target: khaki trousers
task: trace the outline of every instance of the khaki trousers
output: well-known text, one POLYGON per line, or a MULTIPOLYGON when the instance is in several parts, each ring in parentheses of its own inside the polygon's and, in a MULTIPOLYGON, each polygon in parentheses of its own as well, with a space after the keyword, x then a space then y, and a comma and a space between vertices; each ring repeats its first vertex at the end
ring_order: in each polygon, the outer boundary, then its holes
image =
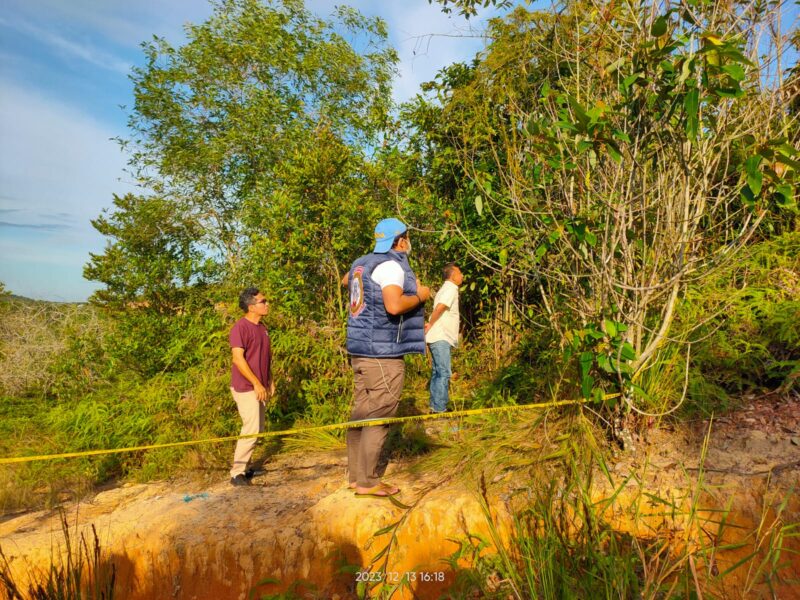
MULTIPOLYGON (((242 422, 241 435, 255 434, 264 432, 265 426, 264 404, 258 401, 255 391, 238 392, 231 388, 231 392, 237 406, 242 422)), ((244 474, 251 457, 258 438, 237 439, 232 468, 230 474, 232 478, 240 474, 244 474)))
MULTIPOLYGON (((403 358, 374 358, 352 357, 351 364, 354 373, 355 391, 351 420, 390 417, 396 414, 404 382, 405 363, 403 358)), ((349 481, 361 487, 372 487, 380 483, 380 476, 376 469, 388 431, 388 426, 375 426, 369 427, 348 429, 346 436, 348 455, 349 481)))

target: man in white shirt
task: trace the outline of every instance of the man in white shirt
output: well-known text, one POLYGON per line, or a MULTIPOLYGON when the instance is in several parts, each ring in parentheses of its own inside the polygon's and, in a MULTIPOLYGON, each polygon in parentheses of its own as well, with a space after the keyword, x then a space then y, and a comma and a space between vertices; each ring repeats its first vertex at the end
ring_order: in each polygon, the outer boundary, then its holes
POLYGON ((451 348, 457 347, 459 335, 459 303, 458 299, 459 287, 463 281, 463 276, 458 266, 454 263, 448 263, 444 268, 444 283, 437 293, 434 300, 434 309, 428 322, 425 326, 425 340, 429 347, 432 356, 433 366, 429 387, 430 395, 430 408, 431 412, 437 413, 446 411, 449 398, 449 381, 452 373, 451 368, 451 348))

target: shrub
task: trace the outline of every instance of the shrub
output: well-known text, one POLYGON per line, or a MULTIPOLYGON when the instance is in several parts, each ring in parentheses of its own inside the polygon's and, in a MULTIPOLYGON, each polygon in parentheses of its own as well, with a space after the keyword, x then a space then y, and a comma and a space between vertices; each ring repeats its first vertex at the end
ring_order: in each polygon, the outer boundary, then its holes
POLYGON ((0 300, 3 305, 3 317, 0 321, 0 389, 3 393, 15 396, 38 393, 48 394, 66 383, 66 379, 74 379, 70 384, 82 389, 96 380, 98 376, 93 370, 98 352, 95 344, 104 337, 107 326, 94 308, 84 304, 65 304, 14 299, 0 300), (69 357, 64 366, 58 366, 63 357, 69 357))
POLYGON ((690 289, 679 306, 677 320, 684 337, 689 340, 696 340, 692 348, 690 399, 699 408, 718 406, 728 395, 750 390, 771 390, 795 385, 800 367, 800 249, 800 232, 792 232, 751 247, 741 259, 729 264, 716 275, 697 284, 690 289))

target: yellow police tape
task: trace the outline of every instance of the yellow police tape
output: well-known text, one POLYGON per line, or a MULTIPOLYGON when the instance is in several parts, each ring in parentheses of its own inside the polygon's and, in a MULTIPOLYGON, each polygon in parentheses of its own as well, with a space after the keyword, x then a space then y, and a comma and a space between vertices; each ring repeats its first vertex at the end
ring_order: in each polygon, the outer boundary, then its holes
MULTIPOLYGON (((40 455, 0 458, 0 464, 7 464, 101 455, 195 445, 199 444, 224 442, 250 438, 291 436, 311 431, 321 431, 385 425, 414 421, 446 419, 499 412, 541 408, 548 408, 569 405, 584 404, 586 400, 565 400, 550 402, 464 410, 441 413, 359 420, 333 424, 236 436, 229 436, 188 441, 109 449, 103 449, 47 455, 40 455)), ((621 394, 605 394, 604 400, 615 398, 621 394)))

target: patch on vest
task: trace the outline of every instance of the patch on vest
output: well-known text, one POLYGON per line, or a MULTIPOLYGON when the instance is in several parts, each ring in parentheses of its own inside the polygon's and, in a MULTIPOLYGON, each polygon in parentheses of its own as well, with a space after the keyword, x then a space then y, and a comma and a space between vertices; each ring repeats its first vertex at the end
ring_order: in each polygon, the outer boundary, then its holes
POLYGON ((363 310, 365 306, 363 275, 364 267, 359 265, 354 271, 350 283, 350 313, 352 317, 357 317, 363 310))

